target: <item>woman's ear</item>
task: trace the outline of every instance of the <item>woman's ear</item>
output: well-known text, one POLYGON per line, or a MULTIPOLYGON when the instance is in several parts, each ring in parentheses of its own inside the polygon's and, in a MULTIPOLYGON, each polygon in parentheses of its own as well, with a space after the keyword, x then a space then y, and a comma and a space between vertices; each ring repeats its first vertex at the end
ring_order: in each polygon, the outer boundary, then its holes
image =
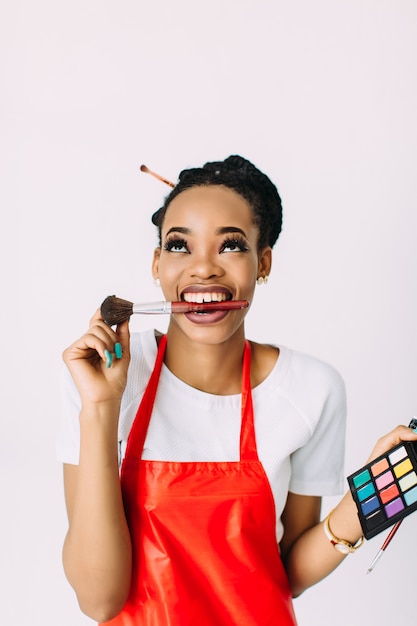
POLYGON ((259 258, 258 265, 258 277, 262 277, 265 278, 269 276, 271 270, 272 262, 272 249, 269 245, 260 251, 258 257, 259 258))
POLYGON ((157 279, 159 275, 159 260, 161 251, 161 247, 156 247, 154 251, 152 266, 152 274, 154 279, 157 279))

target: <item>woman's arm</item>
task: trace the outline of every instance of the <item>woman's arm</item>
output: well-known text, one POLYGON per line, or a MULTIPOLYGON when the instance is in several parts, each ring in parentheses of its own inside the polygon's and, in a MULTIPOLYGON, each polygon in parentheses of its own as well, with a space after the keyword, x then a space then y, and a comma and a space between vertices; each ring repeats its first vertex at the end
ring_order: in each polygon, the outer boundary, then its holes
MULTIPOLYGON (((281 544, 282 556, 291 586, 293 597, 297 597, 304 591, 330 574, 346 557, 337 551, 326 536, 323 528, 324 522, 320 522, 320 498, 299 495, 290 493, 287 502, 283 515, 284 528, 292 528, 294 519, 299 532, 296 537, 292 536, 292 544, 286 537, 286 530, 281 544), (302 528, 304 519, 304 531, 302 528)), ((356 506, 348 492, 332 513, 331 526, 333 533, 355 545, 362 533, 356 511, 356 506)))
MULTIPOLYGON (((282 517, 284 528, 284 534, 281 544, 281 553, 288 575, 293 595, 295 597, 330 574, 346 557, 337 551, 327 537, 324 531, 324 522, 320 520, 320 498, 298 495, 289 493, 286 505, 282 517)), ((333 511, 331 517, 331 530, 336 536, 349 542, 354 545, 362 535, 362 531, 357 513, 356 506, 349 491, 333 511)), ((384 453, 402 441, 417 441, 417 434, 405 426, 399 426, 378 441, 367 462, 384 453)))
POLYGON ((126 382, 127 369, 129 361, 129 335, 127 323, 115 331, 105 326, 97 313, 87 333, 64 352, 64 358, 80 393, 82 406, 80 416, 80 457, 78 466, 68 465, 64 467, 65 496, 69 521, 69 529, 64 543, 63 557, 65 572, 76 593, 81 609, 88 615, 99 622, 109 620, 121 610, 129 593, 131 574, 131 543, 123 506, 118 467, 117 432, 121 398, 126 382), (112 367, 106 367, 107 356, 105 350, 113 353, 116 342, 122 345, 123 357, 114 360, 112 367))

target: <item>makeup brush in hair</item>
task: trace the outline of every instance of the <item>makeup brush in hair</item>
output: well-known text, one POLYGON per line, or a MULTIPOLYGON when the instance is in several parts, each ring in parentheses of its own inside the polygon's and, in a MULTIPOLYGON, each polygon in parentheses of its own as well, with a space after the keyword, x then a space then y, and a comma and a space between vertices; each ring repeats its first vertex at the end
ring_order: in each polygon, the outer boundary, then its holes
POLYGON ((140 167, 140 170, 145 173, 147 173, 151 175, 172 188, 174 188, 176 185, 172 182, 163 177, 149 169, 147 166, 142 164, 140 167))
POLYGON ((165 301, 145 303, 134 303, 117 297, 113 295, 106 298, 101 305, 100 311, 104 322, 111 326, 121 323, 126 320, 133 314, 162 314, 181 313, 196 312, 200 313, 218 311, 225 311, 243 309, 249 307, 249 302, 245 300, 233 300, 204 302, 200 303, 182 301, 176 302, 171 302, 165 301))

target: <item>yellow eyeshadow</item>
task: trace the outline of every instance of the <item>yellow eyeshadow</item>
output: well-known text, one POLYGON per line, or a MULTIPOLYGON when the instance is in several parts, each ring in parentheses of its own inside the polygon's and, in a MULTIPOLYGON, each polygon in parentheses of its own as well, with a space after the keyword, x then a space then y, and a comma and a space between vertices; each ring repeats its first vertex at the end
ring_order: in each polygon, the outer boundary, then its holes
POLYGON ((408 458, 394 468, 395 475, 399 478, 408 472, 413 469, 412 464, 409 458, 408 458))

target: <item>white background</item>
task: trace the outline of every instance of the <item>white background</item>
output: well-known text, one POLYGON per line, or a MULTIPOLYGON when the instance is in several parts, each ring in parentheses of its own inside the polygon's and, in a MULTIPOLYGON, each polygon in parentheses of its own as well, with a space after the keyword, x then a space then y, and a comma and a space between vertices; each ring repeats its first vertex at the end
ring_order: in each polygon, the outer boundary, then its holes
MULTIPOLYGON (((284 200, 284 231, 274 253, 274 267, 269 284, 259 288, 247 324, 249 338, 281 343, 311 353, 336 365, 346 381, 349 404, 346 474, 362 465, 377 437, 417 413, 416 378, 416 299, 417 3, 413 0, 274 0, 89 1, 13 0, 0 6, 1 110, 1 379, 1 622, 10 626, 77 626, 93 623, 81 613, 62 572, 60 552, 66 526, 60 465, 55 458, 54 444, 59 408, 58 388, 62 349, 82 333, 97 305, 111 292, 135 301, 158 299, 161 293, 153 287, 149 263, 157 239, 149 218, 169 189, 138 171, 142 162, 174 181, 181 169, 240 152, 274 179, 284 200)), ((415 623, 415 515, 407 519, 373 574, 364 573, 386 534, 370 541, 329 577, 294 602, 300 626, 384 626, 399 620, 415 623)), ((149 327, 155 320, 143 318, 132 321, 134 329, 149 327)))

